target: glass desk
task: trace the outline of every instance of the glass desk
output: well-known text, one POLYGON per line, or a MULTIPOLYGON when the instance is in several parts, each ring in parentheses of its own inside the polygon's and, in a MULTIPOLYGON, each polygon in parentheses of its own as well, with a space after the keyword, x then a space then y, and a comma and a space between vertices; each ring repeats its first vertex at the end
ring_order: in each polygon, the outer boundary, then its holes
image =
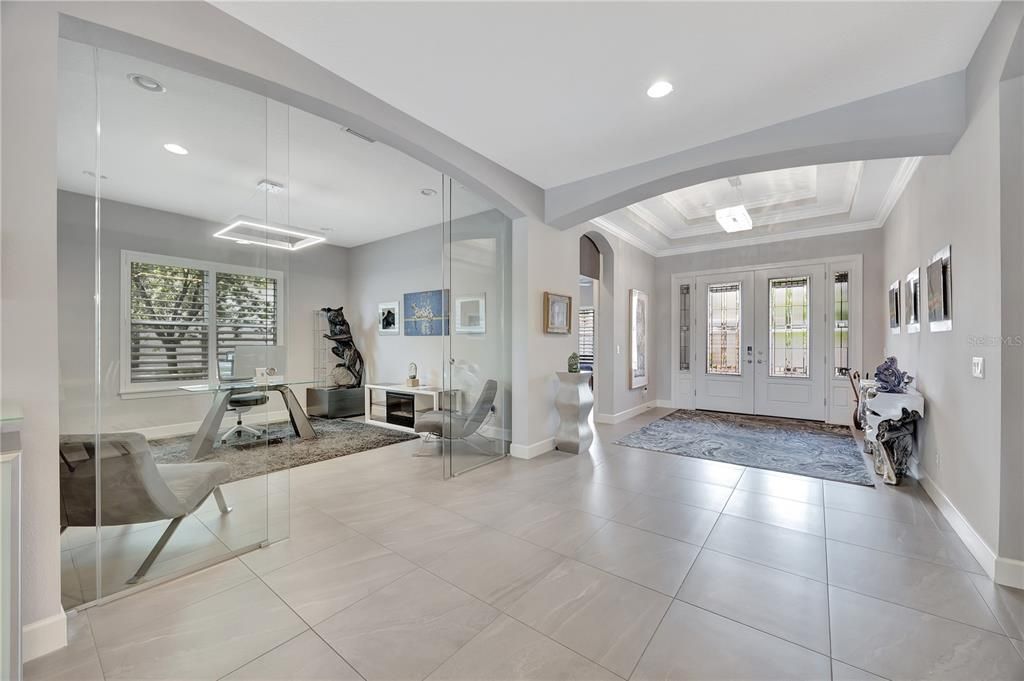
POLYGON ((189 446, 188 455, 189 461, 209 455, 217 440, 217 436, 232 395, 242 393, 275 391, 281 394, 287 408, 291 424, 296 436, 302 439, 316 438, 317 435, 290 387, 298 385, 316 385, 316 380, 291 380, 281 377, 271 377, 267 379, 236 382, 232 381, 215 384, 200 384, 180 387, 179 389, 192 393, 209 393, 214 395, 210 410, 189 446))

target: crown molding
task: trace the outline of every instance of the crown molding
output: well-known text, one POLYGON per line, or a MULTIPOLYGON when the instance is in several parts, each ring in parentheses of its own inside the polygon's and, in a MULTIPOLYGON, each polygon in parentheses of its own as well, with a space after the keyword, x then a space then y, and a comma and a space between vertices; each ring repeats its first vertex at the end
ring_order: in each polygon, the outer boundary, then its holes
POLYGON ((657 257, 659 254, 659 250, 651 246, 637 236, 618 226, 603 217, 590 219, 590 223, 650 255, 657 257))

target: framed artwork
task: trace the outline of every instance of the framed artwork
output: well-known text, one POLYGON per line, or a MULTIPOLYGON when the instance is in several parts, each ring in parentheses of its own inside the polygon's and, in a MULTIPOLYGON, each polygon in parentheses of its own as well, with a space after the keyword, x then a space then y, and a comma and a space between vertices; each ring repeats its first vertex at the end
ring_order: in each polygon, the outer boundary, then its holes
POLYGON ((888 292, 888 301, 889 323, 890 333, 894 335, 900 334, 901 330, 901 313, 900 304, 901 306, 900 294, 901 284, 900 280, 895 280, 890 286, 888 292))
POLYGON ((920 332, 920 268, 915 268, 906 277, 906 293, 905 310, 907 333, 914 334, 920 332))
POLYGON ((546 292, 544 292, 544 321, 543 332, 550 334, 571 334, 571 310, 572 304, 570 296, 546 292))
POLYGON ((927 279, 928 309, 929 329, 933 332, 943 332, 952 330, 952 289, 951 266, 951 250, 949 244, 935 254, 926 269, 927 279))
POLYGON ((455 334, 484 334, 486 330, 486 306, 485 293, 474 296, 460 297, 455 299, 454 315, 455 319, 455 334))
POLYGON ((635 389, 646 386, 648 382, 648 314, 649 310, 648 301, 648 296, 645 292, 635 289, 630 289, 630 389, 635 389))
POLYGON ((403 294, 403 310, 404 332, 406 336, 434 336, 449 335, 449 322, 447 314, 448 304, 448 290, 432 290, 403 294))
POLYGON ((380 303, 378 307, 377 323, 378 329, 378 334, 382 336, 391 335, 399 335, 401 330, 399 318, 399 301, 392 301, 394 302, 380 303))

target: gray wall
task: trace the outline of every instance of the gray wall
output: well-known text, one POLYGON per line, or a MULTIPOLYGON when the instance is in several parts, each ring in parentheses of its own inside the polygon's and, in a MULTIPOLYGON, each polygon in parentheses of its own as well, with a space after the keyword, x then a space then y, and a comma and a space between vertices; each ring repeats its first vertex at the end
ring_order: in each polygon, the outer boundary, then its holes
MULTIPOLYGON (((655 283, 659 295, 653 299, 654 309, 653 351, 659 367, 670 367, 672 330, 670 326, 671 315, 669 294, 672 274, 737 267, 863 254, 862 290, 864 330, 862 351, 864 367, 859 367, 863 373, 866 368, 876 366, 882 359, 883 320, 879 300, 883 299, 886 286, 883 281, 881 251, 882 229, 859 231, 827 236, 658 258, 656 262, 655 283)), ((658 372, 655 388, 657 399, 671 400, 671 371, 658 372)))
MULTIPOLYGON (((210 236, 220 225, 177 214, 104 199, 101 206, 102 324, 100 333, 102 362, 101 431, 142 430, 202 421, 211 402, 209 395, 175 395, 123 399, 119 394, 121 251, 125 250, 284 271, 285 275, 285 324, 283 341, 287 348, 287 376, 301 380, 313 377, 313 312, 319 307, 338 304, 345 296, 348 250, 326 244, 293 253, 243 247, 210 236)), ((92 300, 94 285, 94 203, 92 197, 61 191, 57 195, 58 218, 59 352, 61 382, 60 432, 91 432, 94 424, 94 360, 93 356, 94 318, 92 300)), ((283 410, 285 405, 273 396, 270 410, 283 410)), ((296 396, 304 403, 306 390, 297 387, 296 396)))

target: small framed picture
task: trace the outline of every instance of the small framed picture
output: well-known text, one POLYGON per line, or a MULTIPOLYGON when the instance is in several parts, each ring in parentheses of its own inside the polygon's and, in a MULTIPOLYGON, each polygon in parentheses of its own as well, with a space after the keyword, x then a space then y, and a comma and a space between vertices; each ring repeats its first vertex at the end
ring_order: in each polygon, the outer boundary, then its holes
POLYGON ((377 318, 378 334, 382 336, 393 335, 399 335, 401 327, 399 317, 399 301, 383 303, 378 305, 378 314, 377 318))
POLYGON ((571 334, 571 310, 572 304, 570 296, 553 293, 544 292, 544 321, 543 332, 550 334, 571 334))
POLYGON ((907 332, 909 334, 920 333, 920 268, 915 268, 906 277, 906 290, 905 313, 907 332))
POLYGON ((455 299, 455 334, 484 334, 486 330, 486 305, 485 294, 480 294, 475 296, 459 297, 455 299))
POLYGON ((894 335, 899 335, 901 331, 901 280, 896 280, 890 285, 888 293, 888 301, 889 323, 890 333, 894 335))
POLYGON ((927 279, 928 309, 929 329, 933 332, 943 332, 952 330, 952 286, 951 263, 951 247, 947 245, 935 254, 926 269, 927 279))

